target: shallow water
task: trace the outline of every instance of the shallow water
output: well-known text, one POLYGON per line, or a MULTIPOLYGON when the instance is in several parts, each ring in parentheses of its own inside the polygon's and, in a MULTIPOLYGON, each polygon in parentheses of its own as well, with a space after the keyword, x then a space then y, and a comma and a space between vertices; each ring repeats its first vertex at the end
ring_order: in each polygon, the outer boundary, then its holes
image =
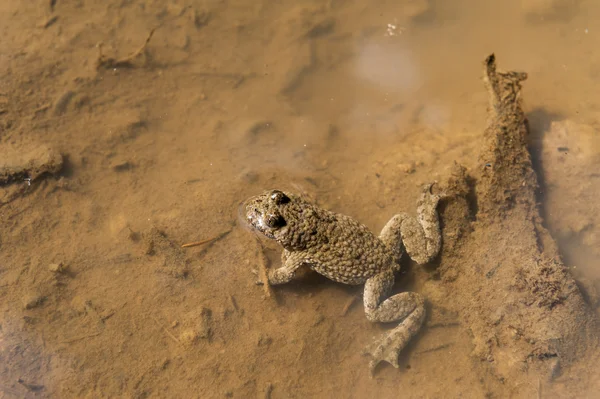
MULTIPOLYGON (((559 244, 566 263, 597 310, 600 287, 600 204, 600 155, 598 78, 600 59, 598 55, 600 3, 571 0, 474 1, 397 1, 259 2, 197 1, 180 2, 111 0, 102 2, 57 0, 52 11, 47 2, 31 5, 9 0, 0 5, 0 74, 1 143, 30 146, 43 141, 69 156, 62 180, 36 182, 26 195, 0 207, 0 309, 0 398, 30 396, 75 397, 398 397, 500 397, 507 393, 481 382, 479 371, 488 367, 470 358, 473 344, 452 313, 446 310, 431 271, 410 267, 396 288, 423 292, 432 302, 426 327, 401 356, 401 370, 383 366, 372 380, 360 351, 382 328, 365 320, 358 289, 338 285, 313 275, 273 291, 268 298, 251 271, 261 263, 261 252, 251 233, 237 225, 240 201, 274 186, 307 194, 323 207, 353 216, 377 232, 399 210, 413 212, 420 185, 444 176, 455 161, 476 170, 486 117, 487 95, 481 81, 481 62, 494 51, 502 69, 527 71, 523 94, 531 130, 531 150, 541 182, 540 199, 546 222, 559 244), (99 41, 104 54, 119 59, 137 50, 152 28, 157 28, 143 56, 135 59, 134 68, 96 69, 99 41), (181 243, 213 237, 231 229, 229 234, 209 245, 182 250, 181 243), (48 271, 49 263, 67 264, 73 275, 57 278, 48 271), (46 297, 41 307, 23 308, 32 297, 46 297), (66 105, 59 105, 69 90, 74 93, 66 105)), ((582 366, 554 384, 529 382, 544 397, 593 397, 600 385, 598 371, 582 366)), ((266 256, 276 267, 280 250, 266 242, 266 256)), ((15 186, 2 189, 3 204, 15 186)), ((511 394, 517 398, 520 387, 511 387, 511 394)))

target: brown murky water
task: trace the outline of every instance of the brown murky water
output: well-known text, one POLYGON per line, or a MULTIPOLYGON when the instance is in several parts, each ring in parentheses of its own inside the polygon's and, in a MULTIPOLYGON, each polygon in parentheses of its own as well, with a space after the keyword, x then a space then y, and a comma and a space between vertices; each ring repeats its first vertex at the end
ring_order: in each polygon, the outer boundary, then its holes
MULTIPOLYGON (((424 293, 430 300, 430 317, 424 330, 401 356, 401 368, 383 367, 371 379, 360 350, 382 329, 367 322, 360 304, 360 288, 343 287, 311 274, 266 296, 252 272, 262 259, 254 237, 237 224, 239 202, 267 188, 279 187, 309 194, 323 207, 354 216, 377 232, 399 210, 413 212, 420 185, 443 176, 455 162, 476 169, 486 116, 487 96, 481 82, 481 60, 494 51, 504 68, 528 71, 523 97, 530 122, 532 152, 542 184, 542 204, 548 226, 560 244, 564 258, 597 313, 600 300, 600 96, 600 58, 598 54, 600 3, 580 0, 532 0, 484 2, 471 0, 280 2, 253 1, 65 0, 27 2, 7 0, 0 3, 0 145, 26 149, 47 143, 67 156, 61 177, 0 187, 0 397, 428 397, 521 397, 518 385, 499 392, 484 381, 485 365, 472 358, 472 338, 443 304, 453 299, 439 295, 433 271, 411 267, 398 286, 424 293), (99 52, 118 61, 139 49, 153 27, 155 34, 131 67, 97 68, 99 52), (231 229, 230 233, 210 244, 182 250, 180 244, 216 236, 231 229), (62 262, 67 273, 51 272, 49 266, 62 262)), ((600 397, 600 373, 582 359, 582 366, 567 370, 553 382, 523 380, 541 397, 600 397)), ((278 249, 268 243, 266 254, 276 266, 278 249)))

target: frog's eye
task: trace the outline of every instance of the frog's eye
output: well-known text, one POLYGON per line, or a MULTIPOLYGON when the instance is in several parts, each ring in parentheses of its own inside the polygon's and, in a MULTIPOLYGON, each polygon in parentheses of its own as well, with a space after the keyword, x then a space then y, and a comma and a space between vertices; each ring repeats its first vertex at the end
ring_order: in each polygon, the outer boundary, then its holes
POLYGON ((268 215, 265 220, 265 223, 271 228, 280 228, 286 225, 286 222, 284 218, 280 215, 268 215))
POLYGON ((290 198, 285 194, 280 191, 276 190, 274 191, 273 191, 270 197, 275 203, 275 204, 279 205, 284 204, 290 202, 290 198))

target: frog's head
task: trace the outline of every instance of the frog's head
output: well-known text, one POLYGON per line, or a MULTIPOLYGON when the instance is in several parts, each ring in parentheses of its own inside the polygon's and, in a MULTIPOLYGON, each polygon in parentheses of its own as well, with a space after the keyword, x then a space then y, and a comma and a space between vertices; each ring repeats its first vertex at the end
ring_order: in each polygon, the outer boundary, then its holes
POLYGON ((279 190, 271 190, 259 195, 251 198, 244 202, 241 210, 246 223, 253 229, 261 233, 265 236, 278 242, 285 248, 289 249, 298 245, 298 234, 293 233, 299 229, 299 217, 303 211, 303 202, 297 197, 279 190))
POLYGON ((289 196, 283 192, 278 190, 272 190, 251 198, 244 203, 245 215, 245 220, 251 228, 263 234, 267 237, 273 239, 277 239, 283 229, 287 226, 287 222, 283 214, 283 208, 292 201, 289 196))

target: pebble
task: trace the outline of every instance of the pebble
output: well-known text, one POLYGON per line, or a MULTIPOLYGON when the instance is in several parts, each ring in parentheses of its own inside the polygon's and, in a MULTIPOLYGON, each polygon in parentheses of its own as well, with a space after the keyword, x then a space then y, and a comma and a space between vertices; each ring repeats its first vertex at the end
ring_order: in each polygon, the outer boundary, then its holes
POLYGON ((48 270, 51 272, 56 273, 63 273, 67 270, 67 266, 66 266, 61 262, 59 263, 53 263, 48 266, 48 270))

